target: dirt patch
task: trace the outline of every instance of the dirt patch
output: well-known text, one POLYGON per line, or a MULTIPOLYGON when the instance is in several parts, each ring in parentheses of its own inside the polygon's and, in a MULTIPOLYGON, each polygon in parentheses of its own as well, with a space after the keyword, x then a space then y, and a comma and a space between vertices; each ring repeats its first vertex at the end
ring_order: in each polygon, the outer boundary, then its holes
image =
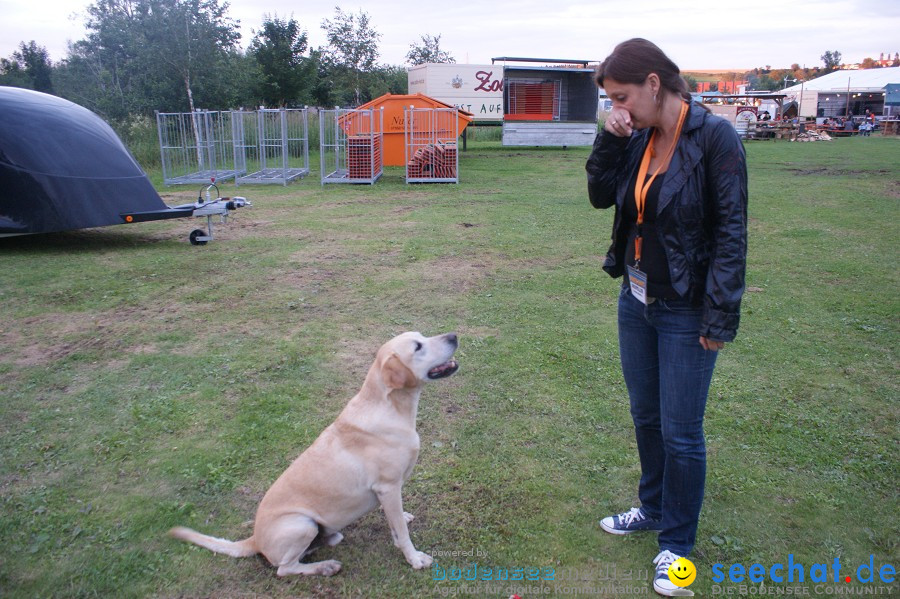
POLYGON ((72 343, 67 343, 62 340, 64 338, 83 335, 92 325, 71 314, 61 313, 47 313, 40 316, 27 318, 17 323, 17 329, 0 332, 0 344, 8 350, 0 359, 20 367, 30 367, 43 365, 77 350, 72 348, 72 343))
POLYGON ((894 180, 887 185, 886 192, 889 197, 896 199, 900 199, 900 180, 894 180))
POLYGON ((442 288, 453 294, 468 294, 479 285, 493 270, 482 260, 473 261, 464 257, 446 256, 433 261, 429 261, 421 264, 419 274, 422 280, 429 287, 442 288))
POLYGON ((223 231, 226 227, 230 237, 236 239, 263 234, 268 234, 275 224, 275 222, 270 220, 254 220, 237 217, 229 220, 227 224, 222 227, 223 231))
POLYGON ((179 329, 178 320, 188 307, 169 304, 141 307, 121 307, 92 314, 78 313, 50 312, 18 321, 16 330, 0 331, 0 345, 9 349, 0 357, 0 361, 13 364, 18 367, 37 367, 47 365, 76 353, 91 351, 119 354, 116 365, 123 361, 121 355, 152 354, 158 351, 155 345, 147 343, 129 347, 124 340, 131 331, 148 327, 158 331, 179 329))

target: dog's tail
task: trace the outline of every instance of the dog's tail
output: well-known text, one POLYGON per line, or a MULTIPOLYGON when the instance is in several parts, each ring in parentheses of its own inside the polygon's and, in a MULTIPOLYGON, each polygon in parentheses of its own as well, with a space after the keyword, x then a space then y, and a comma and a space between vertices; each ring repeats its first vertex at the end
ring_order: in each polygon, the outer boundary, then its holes
POLYGON ((235 542, 202 534, 186 527, 175 527, 168 532, 169 536, 187 541, 210 550, 217 553, 228 555, 232 557, 248 557, 258 553, 253 537, 240 541, 235 542))

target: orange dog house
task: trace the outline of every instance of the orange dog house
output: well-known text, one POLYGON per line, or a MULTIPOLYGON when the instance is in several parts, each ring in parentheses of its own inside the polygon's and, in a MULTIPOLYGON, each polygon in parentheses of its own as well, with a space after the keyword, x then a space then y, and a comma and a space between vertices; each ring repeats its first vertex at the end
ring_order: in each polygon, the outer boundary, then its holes
MULTIPOLYGON (((453 106, 420 93, 404 95, 386 94, 360 106, 359 109, 384 109, 383 128, 384 143, 383 154, 384 165, 395 166, 405 166, 405 122, 404 109, 408 107, 421 108, 453 108, 453 106)), ((468 124, 472 122, 474 115, 463 110, 459 110, 458 122, 459 127, 460 136, 468 124)))

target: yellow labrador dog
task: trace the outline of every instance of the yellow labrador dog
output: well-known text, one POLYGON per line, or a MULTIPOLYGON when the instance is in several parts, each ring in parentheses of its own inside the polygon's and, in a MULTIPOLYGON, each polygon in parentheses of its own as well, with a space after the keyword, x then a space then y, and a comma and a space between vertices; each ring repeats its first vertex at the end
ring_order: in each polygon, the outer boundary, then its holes
POLYGON ((276 568, 278 576, 299 574, 331 576, 340 570, 341 563, 333 560, 301 564, 300 559, 322 545, 334 546, 344 538, 339 531, 380 504, 386 516, 394 542, 414 569, 431 566, 432 558, 414 548, 407 525, 414 517, 402 510, 401 487, 410 475, 417 460, 420 444, 416 428, 416 416, 420 393, 425 382, 450 376, 459 368, 452 358, 458 344, 457 334, 451 333, 427 338, 416 332, 406 332, 387 342, 380 348, 360 390, 349 402, 339 416, 287 469, 268 490, 258 507, 252 537, 236 542, 211 537, 183 527, 172 528, 169 535, 233 557, 245 557, 260 553, 276 568))

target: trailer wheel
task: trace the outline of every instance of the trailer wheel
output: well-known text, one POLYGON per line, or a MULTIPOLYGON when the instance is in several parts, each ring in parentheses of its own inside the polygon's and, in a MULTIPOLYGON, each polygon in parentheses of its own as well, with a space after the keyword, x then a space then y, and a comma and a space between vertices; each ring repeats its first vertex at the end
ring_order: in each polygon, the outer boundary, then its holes
POLYGON ((198 229, 196 229, 191 232, 189 236, 189 240, 192 245, 205 245, 209 242, 206 240, 201 240, 197 238, 201 237, 205 237, 205 231, 198 229))

